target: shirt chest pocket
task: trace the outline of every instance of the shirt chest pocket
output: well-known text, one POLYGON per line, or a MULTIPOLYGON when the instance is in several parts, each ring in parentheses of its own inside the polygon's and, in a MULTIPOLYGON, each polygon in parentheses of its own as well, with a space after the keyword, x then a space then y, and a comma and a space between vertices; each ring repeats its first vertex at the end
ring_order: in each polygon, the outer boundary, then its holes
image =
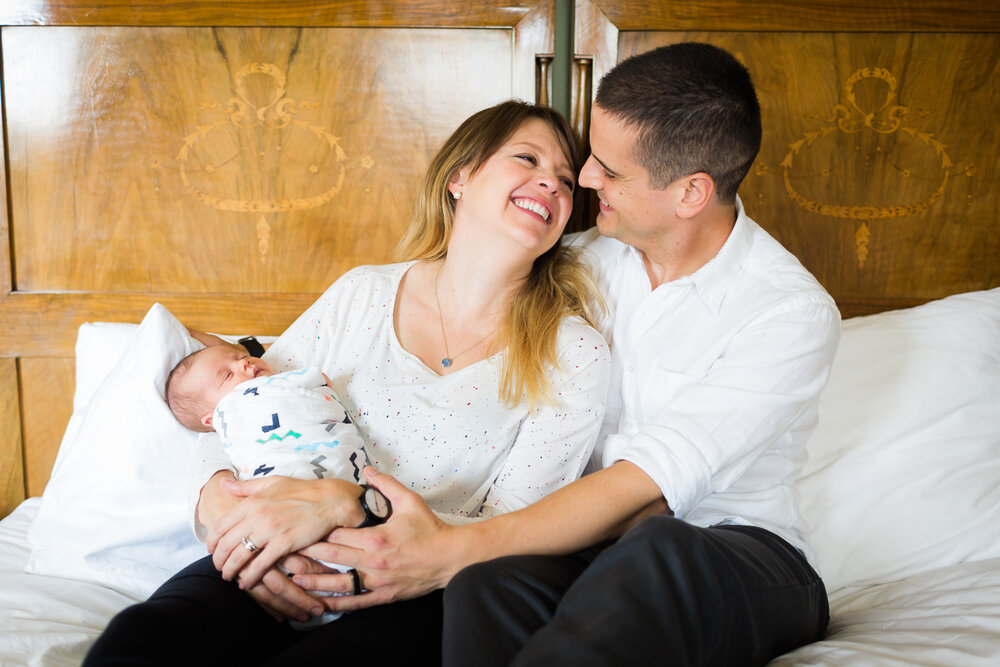
POLYGON ((707 369, 699 369, 685 368, 681 371, 672 369, 661 365, 651 365, 648 369, 638 387, 640 403, 642 407, 642 420, 647 423, 656 419, 657 415, 667 406, 677 401, 692 387, 703 381, 707 369))

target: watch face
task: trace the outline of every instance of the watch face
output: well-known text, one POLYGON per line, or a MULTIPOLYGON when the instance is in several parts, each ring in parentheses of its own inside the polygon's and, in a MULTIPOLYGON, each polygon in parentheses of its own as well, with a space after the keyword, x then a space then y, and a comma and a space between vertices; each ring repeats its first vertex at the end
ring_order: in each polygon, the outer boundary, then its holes
POLYGON ((368 487, 365 491, 364 495, 365 503, 372 514, 379 519, 385 520, 389 515, 389 503, 382 493, 376 489, 368 487))

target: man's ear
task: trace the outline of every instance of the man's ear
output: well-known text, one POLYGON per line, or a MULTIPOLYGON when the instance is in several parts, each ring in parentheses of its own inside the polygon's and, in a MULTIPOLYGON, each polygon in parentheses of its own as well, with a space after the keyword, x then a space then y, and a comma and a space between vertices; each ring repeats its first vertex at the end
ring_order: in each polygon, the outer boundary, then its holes
POLYGON ((683 193, 677 207, 677 217, 689 219, 696 217, 711 201, 715 193, 715 186, 714 179, 706 173, 698 172, 682 178, 683 193))
POLYGON ((200 423, 210 429, 212 428, 213 414, 214 411, 209 411, 203 415, 200 419, 200 423))

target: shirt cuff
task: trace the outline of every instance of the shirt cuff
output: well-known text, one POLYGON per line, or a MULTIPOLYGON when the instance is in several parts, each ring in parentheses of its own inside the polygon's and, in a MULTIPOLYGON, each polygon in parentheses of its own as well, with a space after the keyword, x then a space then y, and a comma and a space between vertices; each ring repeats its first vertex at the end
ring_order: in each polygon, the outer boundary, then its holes
POLYGON ((645 432, 641 432, 633 436, 612 435, 607 438, 602 456, 602 463, 605 468, 618 461, 629 461, 644 471, 657 485, 674 516, 684 518, 699 502, 710 494, 711 471, 706 460, 691 444, 676 436, 667 440, 655 437, 645 432), (687 456, 677 454, 687 452, 687 456))

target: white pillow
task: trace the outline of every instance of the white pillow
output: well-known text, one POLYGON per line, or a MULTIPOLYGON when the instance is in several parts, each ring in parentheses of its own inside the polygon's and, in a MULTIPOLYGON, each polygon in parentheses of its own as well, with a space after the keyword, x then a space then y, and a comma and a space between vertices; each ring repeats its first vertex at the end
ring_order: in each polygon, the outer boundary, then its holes
POLYGON ((152 307, 140 325, 105 326, 106 337, 91 328, 78 341, 78 388, 75 411, 63 440, 53 473, 28 536, 32 551, 25 571, 99 583, 144 598, 176 571, 205 554, 204 546, 195 539, 188 521, 188 484, 197 436, 180 425, 166 407, 162 389, 170 369, 186 355, 202 347, 160 303, 152 307), (109 363, 115 364, 95 391, 91 381, 102 374, 109 363), (127 345, 117 362, 115 345, 127 341, 127 345))
POLYGON ((76 358, 75 363, 76 383, 73 407, 75 412, 84 408, 117 363, 137 332, 139 325, 130 323, 94 322, 82 324, 78 331, 75 350, 76 358))
POLYGON ((955 563, 1000 556, 1000 289, 957 295, 909 309, 845 320, 843 334, 828 386, 821 397, 819 425, 809 444, 810 461, 799 484, 803 513, 811 528, 810 542, 829 591, 833 591, 853 582, 884 582, 955 563))

